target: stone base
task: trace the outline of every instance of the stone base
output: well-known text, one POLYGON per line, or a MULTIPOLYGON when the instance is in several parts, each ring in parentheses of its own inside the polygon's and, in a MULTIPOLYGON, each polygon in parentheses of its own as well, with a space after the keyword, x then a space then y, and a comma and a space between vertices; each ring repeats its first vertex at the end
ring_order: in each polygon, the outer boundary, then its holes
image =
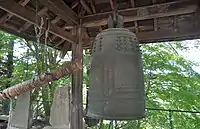
POLYGON ((9 126, 8 125, 7 129, 27 129, 25 128, 20 128, 9 126))
POLYGON ((70 129, 70 127, 57 127, 47 126, 42 129, 70 129))

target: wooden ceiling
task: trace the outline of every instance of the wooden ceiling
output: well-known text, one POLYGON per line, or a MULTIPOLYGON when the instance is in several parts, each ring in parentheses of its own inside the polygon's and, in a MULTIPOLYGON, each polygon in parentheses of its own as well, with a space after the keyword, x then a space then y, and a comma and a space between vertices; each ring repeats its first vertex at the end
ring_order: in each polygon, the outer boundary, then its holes
MULTIPOLYGON (((11 33, 29 40, 36 41, 36 35, 34 25, 39 26, 44 23, 41 27, 41 42, 44 42, 45 36, 45 30, 48 29, 49 31, 48 45, 58 49, 65 47, 65 49, 71 49, 71 44, 76 42, 76 36, 71 32, 80 23, 80 19, 82 19, 83 25, 83 48, 90 48, 93 39, 98 33, 107 28, 107 21, 108 17, 112 12, 113 7, 112 0, 0 0, 0 29, 7 32, 11 33)), ((117 5, 119 13, 124 17, 124 27, 129 29, 135 33, 141 43, 146 43, 167 41, 178 40, 195 39, 200 37, 200 7, 199 0, 117 0, 117 5)))

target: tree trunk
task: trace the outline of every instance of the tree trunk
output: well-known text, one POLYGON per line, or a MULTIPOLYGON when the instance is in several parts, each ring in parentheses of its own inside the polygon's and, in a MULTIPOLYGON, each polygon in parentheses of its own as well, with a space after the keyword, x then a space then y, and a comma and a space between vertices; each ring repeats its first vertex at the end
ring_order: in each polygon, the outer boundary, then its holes
MULTIPOLYGON (((10 41, 9 46, 7 58, 7 77, 9 80, 6 86, 6 88, 10 87, 11 85, 11 79, 13 71, 13 57, 14 45, 14 41, 10 41)), ((3 114, 4 114, 8 115, 9 113, 9 100, 5 101, 3 103, 3 114)))

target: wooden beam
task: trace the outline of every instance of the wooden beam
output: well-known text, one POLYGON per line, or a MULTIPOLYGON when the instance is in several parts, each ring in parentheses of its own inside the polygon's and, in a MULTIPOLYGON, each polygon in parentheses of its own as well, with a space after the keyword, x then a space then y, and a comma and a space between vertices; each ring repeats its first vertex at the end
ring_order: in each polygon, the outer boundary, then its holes
POLYGON ((152 3, 155 4, 156 4, 157 0, 152 0, 152 3))
MULTIPOLYGON (((195 28, 197 29, 192 29, 179 31, 177 30, 178 31, 170 30, 162 30, 146 32, 142 32, 136 33, 136 37, 138 38, 140 44, 156 43, 160 42, 171 41, 188 40, 193 39, 199 39, 200 37, 200 30, 198 28, 200 27, 195 28)), ((94 40, 94 37, 89 39, 85 39, 84 38, 85 42, 90 42, 90 46, 91 46, 91 42, 90 41, 94 40)))
POLYGON ((78 6, 79 2, 79 0, 74 1, 71 5, 72 10, 73 9, 78 6))
MULTIPOLYGON (((171 16, 184 14, 193 13, 197 10, 197 7, 196 0, 190 1, 192 0, 183 0, 185 1, 179 0, 181 1, 177 1, 161 4, 157 4, 149 6, 135 8, 131 8, 122 10, 119 10, 119 14, 123 16, 124 18, 124 22, 128 22, 142 20, 157 18, 162 17, 166 17, 171 16)), ((105 25, 107 24, 107 20, 109 16, 112 12, 103 12, 105 13, 101 13, 85 16, 83 18, 83 22, 84 20, 83 26, 88 27, 94 27, 98 26, 105 25)))
POLYGON ((131 6, 131 7, 135 7, 135 0, 130 0, 131 6))
POLYGON ((113 11, 114 9, 114 4, 113 0, 109 0, 110 6, 113 11))
MULTIPOLYGON (((4 23, 13 17, 14 15, 10 13, 6 13, 5 15, 0 18, 0 24, 4 23)), ((27 3, 31 0, 20 0, 18 3, 22 6, 24 7, 26 4, 29 4, 27 3)))
POLYGON ((168 41, 181 40, 186 40, 200 38, 200 30, 196 29, 190 29, 192 30, 176 31, 173 30, 169 31, 171 30, 161 31, 145 32, 143 32, 136 34, 137 38, 138 38, 140 43, 152 43, 168 41))
POLYGON ((156 18, 154 18, 154 30, 157 31, 158 31, 158 19, 156 18))
MULTIPOLYGON (((79 70, 78 72, 74 72, 72 75, 72 108, 73 110, 71 120, 71 125, 72 129, 83 129, 83 102, 82 98, 83 78, 83 70, 79 70)), ((72 60, 79 58, 79 59, 83 60, 83 49, 82 44, 83 46, 82 37, 82 25, 80 21, 80 24, 77 30, 76 29, 77 41, 78 43, 76 44, 72 44, 72 60)), ((83 62, 80 64, 82 64, 83 62)))
MULTIPOLYGON (((56 43, 55 47, 57 47, 61 45, 61 44, 65 42, 66 41, 62 39, 57 43, 56 43)), ((61 48, 61 52, 63 49, 64 48, 61 48)))
MULTIPOLYGON (((63 58, 64 58, 67 53, 70 49, 72 45, 73 44, 68 43, 64 41, 64 43, 59 44, 61 45, 62 44, 63 44, 61 50, 60 57, 63 58)), ((58 45, 58 46, 59 46, 59 45, 58 45)))
POLYGON ((27 5, 30 0, 20 0, 19 3, 20 5, 25 6, 27 5))
POLYGON ((82 37, 85 38, 89 38, 89 36, 87 32, 87 28, 82 28, 82 34, 83 32, 82 37))
MULTIPOLYGON (((157 31, 158 29, 158 19, 156 18, 152 19, 154 20, 154 30, 157 31)), ((157 1, 158 0, 152 0, 152 2, 154 5, 157 1)))
MULTIPOLYGON (((96 12, 96 10, 94 0, 90 0, 90 4, 92 9, 93 14, 97 13, 96 12)), ((99 28, 99 32, 103 32, 101 31, 103 30, 101 26, 99 28)))
POLYGON ((138 33, 139 31, 138 25, 137 21, 134 21, 134 23, 135 33, 138 33))
MULTIPOLYGON (((178 17, 174 16, 173 21, 173 30, 176 31, 178 30, 177 25, 177 18, 178 17)), ((194 27, 195 27, 195 26, 194 25, 194 27)))
POLYGON ((51 11, 57 15, 62 19, 69 24, 73 25, 75 25, 73 24, 78 25, 78 21, 79 19, 76 13, 68 6, 67 7, 67 3, 66 5, 63 0, 48 0, 48 2, 47 2, 44 0, 39 0, 40 3, 44 5, 44 6, 49 8, 51 11))
POLYGON ((86 12, 85 8, 82 6, 78 8, 81 8, 79 9, 78 10, 78 16, 81 17, 79 16, 84 16, 86 12))
MULTIPOLYGON (((27 40, 30 40, 36 42, 37 40, 37 38, 33 35, 26 33, 20 32, 20 33, 16 30, 18 29, 10 25, 7 25, 6 23, 2 25, 0 25, 0 30, 4 31, 11 34, 18 36, 27 40)), ((50 43, 48 43, 49 48, 50 47, 52 47, 54 46, 50 43)), ((44 43, 44 39, 41 39, 41 43, 44 43)), ((57 50, 61 49, 57 47, 54 49, 59 49, 57 50)))
MULTIPOLYGON (((17 3, 12 0, 4 0, 2 3, 1 1, 0 8, 26 21, 32 23, 30 24, 38 25, 38 23, 36 23, 36 15, 32 12, 28 10, 21 6, 17 3), (13 6, 10 6, 11 5, 13 6)), ((51 23, 50 22, 50 27, 49 32, 55 35, 72 43, 75 43, 75 37, 70 34, 72 33, 67 32, 60 28, 56 26, 51 23)), ((40 21, 40 19, 37 20, 40 21)), ((47 25, 43 25, 46 26, 47 26, 47 25)), ((47 28, 42 28, 45 29, 47 28)), ((46 22, 44 23, 46 24, 46 22)))
MULTIPOLYGON (((80 0, 80 2, 83 7, 87 12, 89 14, 93 14, 95 11, 96 13, 96 11, 92 2, 92 0, 90 1, 90 5, 92 5, 92 11, 90 8, 84 0, 80 0)), ((89 38, 89 36, 87 32, 87 28, 82 28, 83 37, 85 37, 89 38)))
MULTIPOLYGON (((52 35, 54 36, 50 37, 50 39, 53 43, 53 39, 54 40, 58 37, 56 35, 52 35)), ((51 21, 52 24, 56 24, 56 23, 58 19, 58 17, 55 18, 55 19, 51 21), (56 19, 57 19, 57 20, 56 21, 56 19)), ((65 25, 61 28, 64 30, 65 30, 65 25)), ((61 38, 61 42, 66 40, 62 39, 61 38)), ((59 42, 58 42, 59 45, 61 43, 59 42)), ((56 44, 57 46, 57 42, 56 44)))
POLYGON ((57 17, 54 18, 51 22, 52 24, 56 24, 60 19, 61 18, 57 16, 57 17))
POLYGON ((95 4, 93 0, 90 0, 90 3, 92 10, 93 13, 97 13, 96 12, 95 4))
POLYGON ((87 12, 88 14, 92 14, 92 10, 90 8, 84 0, 80 0, 81 5, 82 5, 87 12))
MULTIPOLYGON (((32 24, 28 22, 27 22, 17 31, 20 32, 27 30, 32 24)), ((48 10, 48 8, 45 8, 41 9, 38 13, 39 16, 41 16, 45 14, 48 10)))
POLYGON ((20 28, 19 28, 18 32, 21 32, 27 30, 32 24, 28 22, 27 22, 20 28))

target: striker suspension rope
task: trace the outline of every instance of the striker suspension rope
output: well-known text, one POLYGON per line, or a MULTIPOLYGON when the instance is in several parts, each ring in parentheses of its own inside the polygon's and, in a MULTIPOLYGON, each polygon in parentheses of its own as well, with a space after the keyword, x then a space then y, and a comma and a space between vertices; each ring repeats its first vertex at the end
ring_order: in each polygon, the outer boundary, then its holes
MULTIPOLYGON (((44 52, 44 56, 47 57, 48 53, 47 46, 48 40, 49 30, 50 28, 50 24, 47 18, 47 27, 45 31, 45 41, 44 52)), ((44 58, 44 64, 45 62, 44 67, 44 71, 47 71, 47 58, 44 58)))
POLYGON ((40 25, 38 22, 38 15, 39 17, 38 12, 38 1, 36 0, 36 25, 34 25, 34 27, 36 35, 37 43, 40 43, 40 38, 42 35, 42 29, 44 25, 44 21, 43 17, 40 17, 40 25))

